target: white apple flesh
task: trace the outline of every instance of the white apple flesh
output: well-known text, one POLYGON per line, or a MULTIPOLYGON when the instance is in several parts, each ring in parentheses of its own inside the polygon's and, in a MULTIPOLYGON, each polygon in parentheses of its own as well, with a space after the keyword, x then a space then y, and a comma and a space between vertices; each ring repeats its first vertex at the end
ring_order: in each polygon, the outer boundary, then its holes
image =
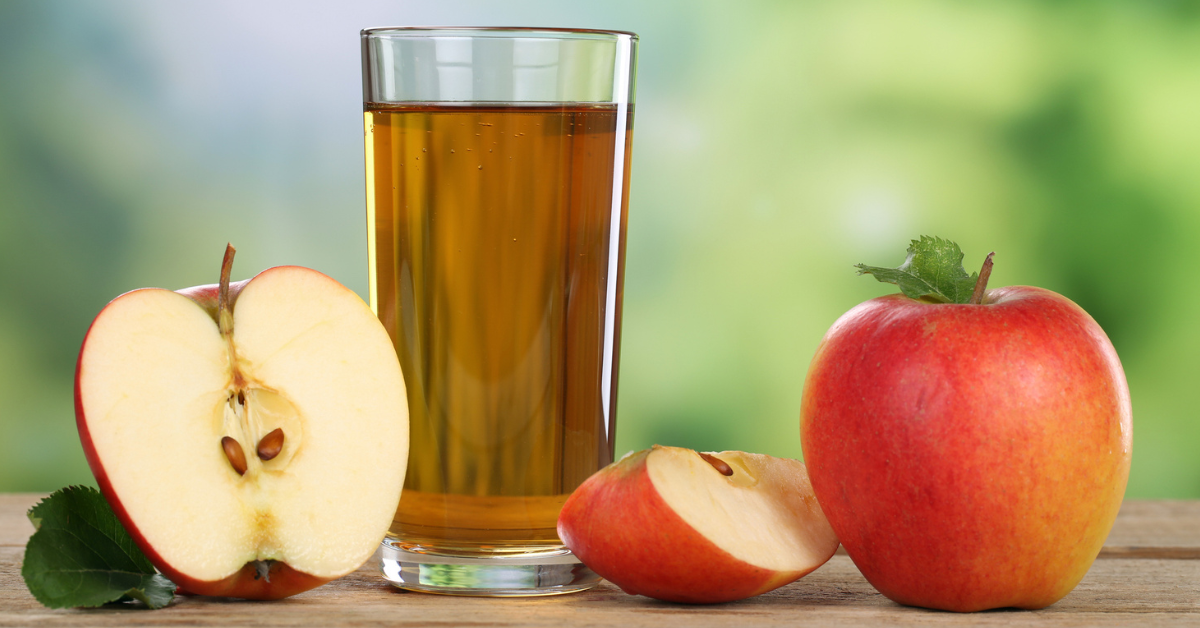
POLYGON ((299 267, 276 267, 234 287, 227 309, 216 307, 218 286, 199 287, 184 294, 158 289, 135 290, 115 299, 95 318, 81 349, 76 378, 77 423, 88 461, 107 500, 150 560, 186 592, 252 598, 282 598, 351 572, 371 556, 392 521, 402 489, 408 450, 407 404, 400 367, 389 336, 367 306, 355 294, 322 273, 299 267), (239 448, 245 460, 240 470, 226 450, 239 448), (218 323, 223 310, 229 312, 229 330, 218 323))
POLYGON ((838 540, 816 501, 803 464, 798 461, 736 451, 702 454, 687 449, 658 446, 628 455, 586 480, 565 503, 558 524, 559 536, 584 564, 628 592, 670 601, 693 603, 725 602, 753 596, 792 582, 825 563, 837 550, 838 540))

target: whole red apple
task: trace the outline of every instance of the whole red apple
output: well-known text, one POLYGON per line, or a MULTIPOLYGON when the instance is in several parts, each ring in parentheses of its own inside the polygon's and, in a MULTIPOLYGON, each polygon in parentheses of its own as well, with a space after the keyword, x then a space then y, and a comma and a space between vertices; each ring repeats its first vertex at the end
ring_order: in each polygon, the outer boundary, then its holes
POLYGON ((628 592, 674 602, 697 603, 728 602, 763 593, 794 581, 825 563, 835 552, 839 544, 811 490, 803 462, 743 452, 698 453, 689 449, 657 446, 631 454, 595 473, 570 495, 560 514, 557 529, 562 540, 585 565, 628 592))
MULTIPOLYGON (((902 604, 957 611, 1010 607, 1034 609, 1051 605, 1075 588, 1099 553, 1120 507, 1130 467, 1132 428, 1130 397, 1121 364, 1106 334, 1086 312, 1062 295, 1036 287, 1018 286, 983 291, 987 276, 967 278, 959 267, 959 284, 976 283, 974 303, 941 303, 933 296, 888 295, 862 303, 838 319, 822 340, 807 374, 801 407, 801 435, 805 460, 819 502, 846 550, 868 581, 887 597, 902 604)), ((887 270, 919 274, 923 252, 910 249, 909 261, 899 269, 862 268, 884 281, 887 270)))

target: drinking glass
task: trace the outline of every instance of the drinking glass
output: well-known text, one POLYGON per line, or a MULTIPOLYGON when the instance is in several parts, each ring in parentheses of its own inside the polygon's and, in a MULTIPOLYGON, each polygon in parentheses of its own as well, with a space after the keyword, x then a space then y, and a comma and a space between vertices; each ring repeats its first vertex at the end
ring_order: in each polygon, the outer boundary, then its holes
POLYGON ((556 534, 556 518, 566 498, 587 477, 613 460, 613 454, 637 35, 613 31, 507 28, 374 28, 362 32, 370 303, 390 334, 406 377, 411 425, 410 457, 403 496, 382 550, 382 570, 388 580, 405 589, 471 595, 512 596, 560 593, 590 588, 600 580, 565 548, 556 534))

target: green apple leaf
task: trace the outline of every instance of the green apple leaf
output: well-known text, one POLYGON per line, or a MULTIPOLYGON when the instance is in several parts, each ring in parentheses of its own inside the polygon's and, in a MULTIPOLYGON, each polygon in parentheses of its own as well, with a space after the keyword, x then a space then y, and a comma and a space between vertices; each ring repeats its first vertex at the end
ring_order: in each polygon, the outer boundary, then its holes
POLYGON ((978 277, 978 273, 967 274, 962 265, 964 255, 956 243, 938 237, 922 236, 919 240, 913 240, 907 250, 907 257, 903 264, 896 268, 886 268, 857 264, 858 274, 871 274, 879 281, 898 285, 904 295, 914 299, 922 299, 935 302, 964 304, 970 302, 978 277))
POLYGON ((91 487, 67 487, 52 494, 31 509, 27 515, 36 529, 27 544, 21 573, 29 590, 40 603, 51 608, 94 607, 113 602, 139 600, 148 608, 162 608, 174 598, 175 585, 159 573, 136 545, 99 492, 91 487))

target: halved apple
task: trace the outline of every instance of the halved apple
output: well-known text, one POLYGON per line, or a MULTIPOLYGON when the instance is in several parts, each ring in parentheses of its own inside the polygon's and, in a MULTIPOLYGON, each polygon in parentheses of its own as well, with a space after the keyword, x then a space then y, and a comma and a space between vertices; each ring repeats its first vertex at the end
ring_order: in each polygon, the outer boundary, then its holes
POLYGON ((86 335, 78 362, 75 387, 77 424, 89 464, 105 497, 129 532, 156 567, 188 593, 270 600, 298 593, 351 572, 371 556, 389 527, 401 494, 408 452, 408 417, 404 383, 394 348, 384 328, 356 294, 319 272, 301 267, 275 267, 239 284, 228 284, 233 252, 229 246, 222 268, 221 283, 176 292, 160 289, 135 290, 117 297, 100 312, 86 335))
POLYGON ((557 523, 560 538, 585 565, 627 592, 675 602, 700 603, 725 602, 758 595, 794 581, 825 563, 837 550, 838 540, 815 499, 804 465, 799 461, 741 452, 698 453, 687 449, 657 446, 627 455, 586 480, 565 503, 557 523))

